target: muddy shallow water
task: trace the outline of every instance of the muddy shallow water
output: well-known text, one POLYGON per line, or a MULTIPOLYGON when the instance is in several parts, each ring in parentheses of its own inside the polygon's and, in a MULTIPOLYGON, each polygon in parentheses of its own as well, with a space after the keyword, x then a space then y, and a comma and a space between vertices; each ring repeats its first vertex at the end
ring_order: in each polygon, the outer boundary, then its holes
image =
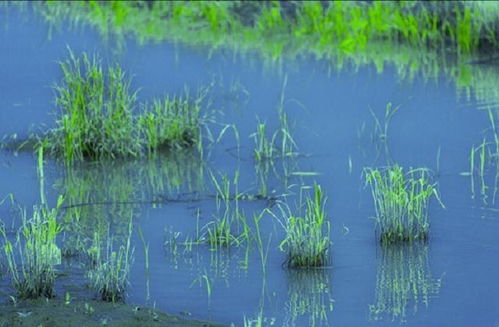
POLYGON ((43 300, 35 301, 28 301, 17 306, 5 306, 0 313, 0 326, 75 326, 135 326, 159 326, 182 327, 192 326, 203 327, 220 327, 225 325, 194 320, 165 314, 150 308, 114 303, 108 303, 100 301, 78 301, 74 299, 70 301, 54 300, 47 301, 43 300))
MULTIPOLYGON (((263 316, 264 326, 382 326, 403 324, 408 326, 493 326, 499 323, 497 315, 499 284, 495 282, 499 269, 498 208, 494 185, 497 181, 497 153, 487 160, 483 179, 475 175, 473 190, 470 173, 470 148, 492 138, 491 119, 497 123, 497 108, 484 109, 483 103, 460 97, 453 82, 444 78, 428 81, 419 76, 409 82, 400 79, 395 67, 388 66, 380 73, 372 66, 363 66, 356 70, 331 71, 327 63, 308 58, 268 67, 255 56, 235 56, 227 49, 208 54, 208 49, 168 43, 141 46, 129 39, 123 51, 116 53, 91 29, 54 31, 48 39, 48 27, 30 11, 0 8, 0 135, 17 133, 21 138, 40 126, 53 126, 54 107, 52 85, 62 78, 57 62, 66 58, 68 46, 75 52, 97 52, 108 61, 117 61, 134 77, 133 86, 140 89, 140 101, 212 83, 210 113, 219 123, 237 125, 239 141, 229 132, 217 143, 210 146, 203 161, 183 153, 153 161, 139 160, 109 162, 104 165, 83 165, 70 171, 50 158, 45 162, 46 190, 53 204, 60 193, 76 200, 85 199, 83 224, 94 225, 93 219, 111 219, 119 235, 121 215, 133 214, 136 230, 141 229, 146 243, 134 232, 135 257, 126 301, 132 305, 149 306, 170 313, 239 326, 247 319, 263 316), (180 244, 177 252, 172 251, 172 235, 178 232, 177 240, 196 236, 197 227, 207 224, 217 212, 210 172, 217 176, 221 171, 232 176, 239 169, 239 189, 253 195, 261 193, 263 184, 272 196, 290 193, 288 203, 297 201, 298 185, 320 183, 328 198, 326 208, 331 224, 332 254, 330 267, 308 271, 283 269, 284 253, 277 248, 284 235, 282 229, 272 216, 265 216, 261 223, 263 242, 268 250, 265 266, 256 245, 212 252, 207 245, 198 245, 186 252, 180 244), (432 201, 430 209, 431 233, 428 245, 380 248, 374 230, 374 209, 369 189, 364 187, 363 167, 382 166, 394 161, 405 167, 427 167, 435 171, 445 210, 432 201), (281 95, 300 154, 296 159, 276 162, 276 174, 271 171, 266 179, 256 171, 252 155, 254 143, 250 135, 256 130, 257 118, 276 128, 281 95), (388 102, 401 107, 390 122, 385 145, 376 140, 374 115, 382 120, 388 102), (147 270, 144 245, 149 246, 149 266, 147 270), (394 282, 400 283, 400 289, 393 289, 394 282)), ((35 155, 4 150, 0 154, 0 198, 12 193, 17 203, 29 207, 38 202, 39 190, 35 155)), ((254 198, 240 203, 249 217, 267 207, 268 201, 254 198)), ((13 208, 5 203, 0 209, 0 216, 8 227, 17 215, 13 208)), ((6 276, 0 274, 1 298, 6 301, 10 289, 6 276)), ((70 272, 80 269, 77 263, 64 262, 59 269, 70 272)), ((84 277, 77 274, 69 284, 84 285, 84 277)), ((214 135, 223 127, 212 123, 214 135)), ((58 285, 61 298, 65 291, 58 285)))

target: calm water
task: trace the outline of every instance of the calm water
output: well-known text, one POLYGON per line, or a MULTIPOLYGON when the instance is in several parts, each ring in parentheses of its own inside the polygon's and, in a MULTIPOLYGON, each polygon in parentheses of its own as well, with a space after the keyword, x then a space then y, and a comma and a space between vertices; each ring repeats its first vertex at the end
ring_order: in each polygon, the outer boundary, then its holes
MULTIPOLYGON (((231 132, 210 149, 205 161, 197 161, 186 155, 154 161, 114 162, 103 166, 87 165, 70 171, 48 159, 46 165, 46 190, 53 202, 59 193, 76 202, 78 192, 84 192, 83 202, 147 202, 158 198, 187 199, 160 205, 144 203, 132 205, 90 205, 81 210, 84 224, 94 224, 92 217, 111 217, 118 233, 130 211, 135 218, 135 257, 128 294, 128 303, 153 306, 170 313, 242 325, 243 317, 254 319, 260 314, 266 319, 264 325, 290 326, 382 326, 403 324, 410 326, 498 326, 499 260, 499 209, 493 191, 496 165, 486 164, 487 199, 481 196, 477 176, 474 199, 468 175, 470 149, 491 136, 489 115, 472 101, 458 100, 453 82, 444 79, 428 82, 419 77, 410 83, 399 81, 394 67, 387 67, 381 74, 368 65, 356 71, 330 72, 326 63, 306 59, 267 69, 256 57, 236 58, 227 50, 208 55, 208 49, 166 43, 142 46, 129 39, 122 53, 114 53, 92 29, 54 31, 48 39, 48 27, 33 14, 0 7, 0 135, 13 134, 24 136, 31 130, 53 126, 54 100, 51 86, 62 78, 57 62, 66 58, 68 45, 75 53, 99 53, 107 62, 118 61, 133 77, 133 88, 140 88, 139 99, 145 101, 159 96, 213 83, 211 112, 218 122, 237 126, 240 138, 239 156, 234 148, 238 143, 231 132), (309 271, 290 271, 282 267, 285 256, 277 247, 283 236, 282 229, 270 215, 263 218, 261 228, 268 255, 264 270, 256 246, 213 252, 206 245, 195 246, 191 251, 174 255, 163 245, 170 231, 182 233, 179 239, 196 236, 196 225, 203 226, 217 214, 210 174, 227 173, 230 177, 239 169, 239 189, 255 195, 261 189, 252 156, 254 142, 249 136, 255 131, 258 117, 272 128, 278 125, 277 109, 284 90, 284 103, 301 156, 292 162, 275 162, 279 174, 284 163, 293 171, 316 172, 314 176, 291 176, 287 181, 271 174, 266 183, 268 191, 298 193, 300 184, 320 183, 328 197, 326 208, 332 227, 332 266, 325 269, 309 271), (427 246, 382 249, 375 239, 372 198, 362 179, 363 167, 386 165, 386 154, 377 152, 371 136, 374 132, 374 120, 370 110, 381 119, 389 102, 402 106, 390 123, 387 143, 391 158, 405 167, 427 167, 435 169, 445 210, 432 201, 430 210, 431 240, 427 246), (408 287, 408 296, 394 290, 388 283, 394 276, 408 287), (137 232, 140 228, 149 247, 150 270, 145 270, 144 245, 137 232), (414 287, 420 291, 416 301, 410 291, 414 287)), ((35 158, 32 154, 1 151, 0 156, 0 198, 12 193, 19 204, 29 207, 39 201, 39 189, 35 158)), ((241 204, 249 217, 266 207, 264 201, 248 201, 241 204)), ((2 205, 0 214, 8 226, 16 215, 8 205, 2 205)), ((1 276, 2 291, 8 292, 8 281, 1 276)), ((212 124, 213 134, 221 130, 220 126, 212 124)), ((288 203, 297 202, 297 196, 289 196, 288 203)))

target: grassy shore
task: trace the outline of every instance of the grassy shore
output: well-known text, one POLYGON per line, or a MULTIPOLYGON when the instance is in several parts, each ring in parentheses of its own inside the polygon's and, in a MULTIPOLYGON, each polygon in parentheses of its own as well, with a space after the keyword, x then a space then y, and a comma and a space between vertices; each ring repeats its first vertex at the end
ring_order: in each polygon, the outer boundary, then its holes
POLYGON ((91 27, 118 50, 124 50, 126 38, 133 39, 140 44, 171 42, 207 47, 211 50, 229 49, 243 56, 250 54, 259 56, 267 65, 275 65, 283 60, 309 57, 326 62, 335 70, 350 69, 354 71, 362 66, 374 66, 379 73, 387 66, 394 66, 398 78, 409 82, 417 76, 423 76, 425 80, 437 82, 442 75, 454 82, 459 96, 466 97, 474 96, 485 105, 499 102, 499 92, 495 86, 499 80, 499 71, 487 63, 497 62, 496 50, 499 46, 499 3, 492 1, 337 1, 326 3, 315 1, 258 2, 246 1, 196 1, 184 2, 110 1, 106 2, 88 1, 34 2, 34 12, 49 24, 49 36, 61 28, 91 27))
POLYGON ((271 56, 278 56, 300 47, 302 51, 326 52, 333 48, 345 53, 358 51, 379 40, 387 40, 433 49, 445 46, 459 53, 470 53, 486 46, 498 47, 496 34, 498 30, 497 17, 499 6, 485 1, 468 2, 434 1, 417 2, 413 1, 390 2, 386 1, 337 1, 325 3, 317 1, 285 1, 247 2, 243 1, 163 2, 132 1, 86 2, 45 2, 36 6, 44 18, 55 26, 65 17, 75 25, 83 23, 96 27, 103 36, 118 38, 131 34, 140 42, 156 42, 168 40, 262 51, 271 56))

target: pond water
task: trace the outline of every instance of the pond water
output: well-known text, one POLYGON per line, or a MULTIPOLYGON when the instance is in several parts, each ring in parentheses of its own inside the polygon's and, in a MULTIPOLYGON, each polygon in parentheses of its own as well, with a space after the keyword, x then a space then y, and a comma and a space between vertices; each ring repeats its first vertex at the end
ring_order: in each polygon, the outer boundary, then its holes
MULTIPOLYGON (((49 37, 49 26, 28 9, 0 7, 0 134, 27 137, 29 130, 54 126, 54 94, 51 86, 63 78, 57 62, 66 58, 70 47, 74 53, 99 53, 106 62, 118 61, 133 77, 133 88, 140 88, 139 99, 145 101, 164 95, 211 84, 209 114, 220 124, 210 123, 215 138, 226 123, 237 127, 238 139, 230 128, 217 143, 207 142, 203 160, 186 152, 151 160, 120 161, 79 166, 69 170, 47 157, 45 165, 45 190, 52 204, 61 193, 73 204, 81 215, 82 225, 91 226, 109 218, 119 235, 131 214, 134 222, 132 241, 135 249, 127 303, 153 306, 166 312, 242 326, 244 319, 264 318, 263 326, 385 326, 390 325, 423 326, 498 326, 499 260, 499 209, 493 185, 497 185, 497 152, 485 163, 485 176, 469 175, 471 148, 492 140, 498 111, 473 98, 458 96, 456 83, 443 75, 429 82, 419 73, 411 82, 400 78, 396 67, 387 64, 381 72, 372 65, 334 71, 328 63, 308 58, 268 65, 255 54, 235 55, 229 50, 216 50, 171 43, 140 45, 129 39, 118 53, 91 28, 53 30, 49 37), (284 199, 293 209, 302 185, 320 184, 327 195, 326 213, 331 223, 331 265, 325 269, 293 270, 282 267, 286 255, 277 248, 285 235, 275 217, 265 214, 260 225, 265 257, 255 244, 214 251, 202 243, 184 251, 181 240, 203 232, 201 228, 219 214, 211 175, 232 177, 239 173, 238 189, 249 195, 261 194, 263 185, 270 195, 284 199), (363 168, 383 166, 395 161, 404 167, 427 167, 434 170, 445 209, 435 201, 430 203, 431 236, 428 244, 382 248, 375 235, 374 208, 369 188, 364 187, 363 168), (253 134, 259 121, 267 121, 269 132, 279 124, 278 107, 287 113, 299 157, 275 161, 268 175, 257 170, 253 157, 253 134), (374 115, 382 122, 388 102, 400 108, 389 123, 386 144, 376 136, 374 115), (172 239, 178 231, 178 250, 172 252, 172 239)), ((40 201, 36 156, 28 152, 0 151, 0 198, 12 193, 17 203, 28 208, 40 201)), ((263 199, 238 203, 250 219, 269 204, 263 199)), ((18 215, 6 203, 0 209, 0 216, 9 227, 18 215)), ((63 260, 61 269, 75 270, 74 284, 84 284, 79 267, 63 260)), ((10 289, 7 278, 0 274, 0 296, 6 300, 10 289)), ((270 208, 279 215, 276 205, 270 208)))

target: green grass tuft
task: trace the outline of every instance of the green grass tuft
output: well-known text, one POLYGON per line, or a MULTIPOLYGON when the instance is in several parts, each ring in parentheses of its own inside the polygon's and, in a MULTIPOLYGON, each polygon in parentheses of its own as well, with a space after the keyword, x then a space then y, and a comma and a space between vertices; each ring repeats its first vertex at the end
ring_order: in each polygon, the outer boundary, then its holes
POLYGON ((153 101, 152 109, 139 116, 138 123, 141 131, 143 142, 149 153, 153 153, 162 148, 174 148, 178 149, 192 146, 200 143, 200 106, 203 96, 199 97, 192 102, 186 92, 186 95, 172 98, 167 97, 161 100, 157 99, 153 101))
POLYGON ((281 243, 281 249, 285 248, 287 253, 286 265, 291 268, 297 268, 318 267, 325 266, 329 263, 330 237, 329 239, 330 226, 328 221, 326 221, 326 215, 324 210, 325 200, 321 187, 317 183, 314 187, 314 198, 307 197, 305 204, 305 212, 303 216, 297 216, 290 214, 287 216, 285 225, 286 237, 281 243))
POLYGON ((130 93, 130 80, 117 64, 105 71, 98 57, 89 58, 86 54, 76 58, 70 50, 70 58, 60 63, 64 78, 60 85, 55 86, 56 96, 56 104, 61 110, 60 115, 56 122, 56 128, 49 139, 49 146, 52 150, 59 151, 67 162, 80 161, 86 158, 94 159, 111 158, 123 156, 136 156, 140 150, 140 143, 135 126, 135 120, 132 113, 136 99, 136 93, 130 93))
POLYGON ((88 272, 87 276, 91 283, 91 288, 97 292, 102 300, 112 302, 123 301, 125 297, 125 293, 128 281, 134 250, 131 246, 132 220, 130 219, 128 230, 128 236, 124 244, 120 245, 116 251, 113 243, 115 240, 110 235, 103 250, 100 236, 97 231, 94 235, 94 240, 92 245, 89 249, 88 254, 93 264, 93 268, 88 272))
POLYGON ((196 98, 191 98, 187 92, 180 96, 168 96, 163 99, 154 100, 152 104, 145 104, 141 113, 135 114, 137 103, 137 92, 130 92, 131 81, 118 64, 104 68, 97 56, 90 58, 87 54, 77 57, 70 51, 69 59, 60 63, 64 78, 62 83, 54 87, 56 94, 56 104, 60 110, 56 123, 56 127, 45 135, 41 141, 52 153, 61 156, 67 164, 88 159, 94 160, 111 159, 122 157, 136 157, 154 153, 159 149, 176 149, 200 146, 201 141, 200 134, 202 120, 200 115, 201 103, 206 95, 206 90, 198 94, 196 98))
POLYGON ((53 209, 48 209, 45 205, 33 207, 33 215, 31 219, 26 219, 26 214, 23 210, 22 217, 22 225, 17 234, 16 240, 13 244, 8 238, 5 229, 0 226, 0 234, 2 234, 4 239, 3 251, 7 260, 7 270, 18 297, 26 299, 28 298, 33 299, 41 297, 51 297, 55 296, 54 286, 55 282, 55 266, 60 263, 61 257, 61 252, 56 243, 56 239, 61 229, 57 221, 58 210, 62 202, 60 197, 57 207, 53 209))
POLYGON ((366 168, 365 173, 366 183, 370 185, 375 205, 377 226, 380 237, 381 243, 410 242, 417 240, 427 240, 429 230, 428 207, 428 202, 432 196, 436 197, 440 204, 443 206, 436 188, 436 184, 432 184, 430 180, 430 172, 426 169, 412 169, 405 173, 402 167, 395 165, 381 169, 366 168))
POLYGON ((246 217, 239 205, 239 201, 243 194, 239 192, 239 171, 236 171, 232 181, 226 174, 222 174, 219 181, 215 175, 211 174, 211 178, 216 191, 216 198, 217 214, 214 220, 204 226, 205 232, 200 239, 207 242, 212 248, 223 247, 229 248, 232 245, 239 245, 244 242, 248 244, 251 238, 251 234, 246 217))

